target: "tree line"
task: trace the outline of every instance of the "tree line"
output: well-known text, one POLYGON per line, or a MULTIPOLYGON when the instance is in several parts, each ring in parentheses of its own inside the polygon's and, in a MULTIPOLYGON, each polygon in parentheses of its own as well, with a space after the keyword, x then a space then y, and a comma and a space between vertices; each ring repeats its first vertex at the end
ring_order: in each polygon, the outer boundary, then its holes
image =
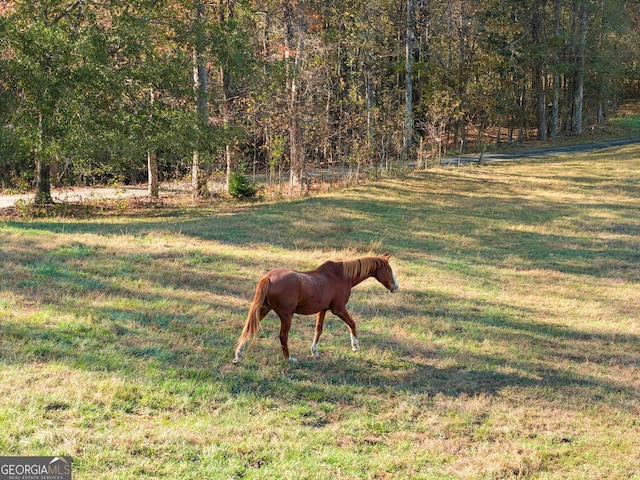
POLYGON ((17 0, 0 2, 0 165, 0 188, 36 187, 38 201, 51 202, 50 185, 148 181, 151 195, 156 197, 159 179, 190 177, 194 195, 207 195, 207 178, 214 173, 230 179, 235 172, 262 173, 272 180, 303 190, 313 170, 346 166, 357 174, 391 169, 413 162, 424 168, 450 148, 465 149, 471 144, 515 142, 528 138, 547 139, 567 132, 581 134, 586 126, 602 122, 623 98, 639 96, 640 2, 615 0, 232 0, 17 0))

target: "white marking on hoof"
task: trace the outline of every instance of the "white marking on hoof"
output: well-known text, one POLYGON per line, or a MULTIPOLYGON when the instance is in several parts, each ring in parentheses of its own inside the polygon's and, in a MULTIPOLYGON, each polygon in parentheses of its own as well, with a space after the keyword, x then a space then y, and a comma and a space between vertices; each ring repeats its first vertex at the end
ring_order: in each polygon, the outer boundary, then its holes
POLYGON ((294 363, 292 364, 298 363, 298 360, 297 359, 293 357, 290 357, 286 360, 290 363, 294 363))
POLYGON ((312 343, 311 348, 312 353, 315 358, 319 358, 320 356, 317 343, 313 342, 315 343, 312 343))
POLYGON ((355 336, 351 335, 351 342, 353 351, 355 352, 360 350, 360 345, 358 340, 355 336))
POLYGON ((233 361, 234 364, 237 364, 241 362, 244 352, 247 346, 246 342, 242 344, 236 349, 235 356, 235 357, 233 361))

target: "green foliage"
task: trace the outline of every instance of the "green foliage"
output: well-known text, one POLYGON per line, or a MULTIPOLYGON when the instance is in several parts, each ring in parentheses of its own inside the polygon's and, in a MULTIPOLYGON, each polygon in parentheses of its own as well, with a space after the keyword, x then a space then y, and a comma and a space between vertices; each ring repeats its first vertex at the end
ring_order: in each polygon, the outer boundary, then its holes
MULTIPOLYGON (((153 1, 138 2, 133 6, 126 2, 126 8, 119 2, 68 5, 52 0, 36 3, 17 0, 2 18, 0 48, 7 54, 0 55, 7 82, 0 87, 1 100, 11 108, 0 111, 0 122, 11 122, 15 139, 0 138, 0 159, 15 157, 15 142, 40 158, 64 163, 65 182, 109 181, 113 174, 135 179, 137 169, 145 165, 146 150, 153 149, 172 159, 179 155, 189 155, 195 146, 215 145, 215 131, 211 129, 196 130, 189 100, 192 95, 192 83, 187 73, 191 68, 189 51, 184 46, 176 45, 170 28, 158 28, 169 11, 153 1)), ((20 163, 20 173, 28 169, 26 164, 20 163)), ((178 29, 180 22, 175 22, 173 28, 178 29)))
POLYGON ((17 190, 23 190, 30 187, 30 180, 33 175, 31 161, 28 148, 21 141, 20 136, 16 134, 14 127, 10 124, 9 128, 0 128, 0 189, 7 188, 13 188, 17 190))
MULTIPOLYGON (((147 151, 154 150, 166 163, 166 170, 179 171, 195 150, 212 159, 221 144, 244 150, 252 148, 263 168, 287 168, 292 146, 321 168, 356 161, 365 167, 396 162, 402 149, 404 96, 405 50, 402 37, 406 15, 399 15, 397 2, 336 1, 315 3, 309 9, 298 2, 269 1, 257 8, 249 2, 160 2, 153 0, 94 2, 47 0, 14 0, 0 15, 0 125, 12 125, 11 139, 0 133, 1 186, 29 179, 34 158, 60 162, 68 183, 139 177, 147 151), (192 55, 194 46, 209 69, 208 91, 194 94, 192 55), (302 135, 293 146, 289 136, 298 131, 302 135), (281 14, 285 5, 292 10, 286 15, 281 14)), ((552 73, 561 73, 563 90, 559 93, 561 124, 566 124, 572 108, 576 62, 577 8, 585 2, 479 1, 453 5, 445 1, 416 7, 417 28, 413 56, 416 131, 444 151, 462 138, 482 144, 487 138, 472 139, 471 130, 492 139, 498 126, 525 138, 538 127, 533 108, 536 99, 552 99, 552 73), (544 63, 545 89, 542 97, 533 90, 535 66, 544 63), (435 118, 444 131, 428 132, 435 118), (534 17, 544 24, 532 29, 534 17), (450 96, 446 105, 436 100, 450 96), (546 33, 535 39, 534 30, 546 33)), ((633 23, 638 15, 638 2, 591 2, 586 50, 585 112, 593 117, 599 106, 615 104, 616 99, 637 96, 638 32, 633 23)))
POLYGON ((244 173, 236 172, 232 172, 229 181, 229 193, 232 197, 240 199, 249 199, 255 197, 257 190, 255 183, 250 181, 244 173))

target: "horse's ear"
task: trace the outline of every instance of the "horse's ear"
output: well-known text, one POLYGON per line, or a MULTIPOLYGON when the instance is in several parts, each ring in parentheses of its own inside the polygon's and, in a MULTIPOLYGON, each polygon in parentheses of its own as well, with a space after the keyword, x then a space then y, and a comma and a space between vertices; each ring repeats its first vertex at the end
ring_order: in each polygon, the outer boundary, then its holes
POLYGON ((391 256, 392 255, 388 253, 384 253, 381 257, 386 261, 388 262, 391 256))

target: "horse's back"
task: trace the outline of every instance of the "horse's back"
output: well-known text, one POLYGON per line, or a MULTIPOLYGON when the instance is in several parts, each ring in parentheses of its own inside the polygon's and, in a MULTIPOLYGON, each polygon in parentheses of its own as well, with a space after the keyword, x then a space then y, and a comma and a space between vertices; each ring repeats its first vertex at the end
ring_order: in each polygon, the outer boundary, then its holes
POLYGON ((270 271, 264 276, 269 279, 272 286, 280 284, 286 285, 296 281, 298 272, 289 269, 283 268, 277 268, 270 271))
POLYGON ((324 272, 322 267, 315 270, 300 272, 284 268, 277 268, 267 273, 270 283, 267 299, 271 307, 275 310, 284 310, 304 315, 313 314, 328 309, 335 296, 336 288, 340 288, 333 276, 324 272))

